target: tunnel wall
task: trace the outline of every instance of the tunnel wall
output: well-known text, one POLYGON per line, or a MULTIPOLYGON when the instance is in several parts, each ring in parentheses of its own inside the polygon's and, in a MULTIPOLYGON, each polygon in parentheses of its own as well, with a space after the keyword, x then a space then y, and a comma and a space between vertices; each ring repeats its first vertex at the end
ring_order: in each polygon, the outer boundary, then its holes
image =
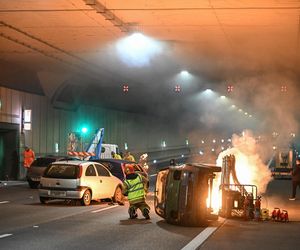
MULTIPOLYGON (((184 147, 185 137, 179 136, 178 131, 174 131, 172 124, 161 120, 157 117, 111 110, 97 107, 85 106, 81 106, 75 111, 68 111, 60 109, 54 109, 50 101, 47 97, 18 91, 3 87, 0 87, 1 108, 0 111, 0 122, 19 125, 20 139, 18 153, 22 152, 25 144, 35 151, 36 155, 53 154, 58 154, 62 155, 66 154, 68 133, 73 132, 79 132, 82 126, 88 126, 89 132, 84 137, 84 141, 89 141, 97 128, 105 127, 105 132, 104 139, 105 143, 119 144, 120 150, 124 151, 124 143, 127 143, 130 151, 137 157, 142 153, 152 151, 160 150, 162 141, 166 141, 167 147, 184 147), (22 108, 32 110, 32 129, 29 131, 25 130, 21 133, 22 108), (55 146, 56 142, 58 145, 59 152, 55 152, 55 146)), ((19 176, 24 178, 24 171, 21 166, 19 176)))

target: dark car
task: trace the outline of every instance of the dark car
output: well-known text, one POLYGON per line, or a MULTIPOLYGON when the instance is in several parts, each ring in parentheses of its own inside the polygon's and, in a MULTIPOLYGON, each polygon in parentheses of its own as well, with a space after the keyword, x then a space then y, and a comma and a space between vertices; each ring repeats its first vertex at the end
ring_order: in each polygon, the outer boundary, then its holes
POLYGON ((145 169, 142 168, 139 164, 131 162, 131 161, 115 159, 99 159, 97 160, 93 160, 93 161, 101 163, 106 166, 111 173, 118 178, 123 182, 125 178, 125 175, 124 170, 125 164, 134 164, 135 171, 146 177, 148 180, 148 174, 145 169))
POLYGON ((32 163, 30 167, 27 171, 26 178, 31 189, 32 188, 36 188, 39 186, 41 177, 48 166, 49 165, 54 162, 57 161, 75 160, 79 160, 78 159, 73 157, 59 156, 46 156, 44 157, 39 157, 35 159, 32 163))

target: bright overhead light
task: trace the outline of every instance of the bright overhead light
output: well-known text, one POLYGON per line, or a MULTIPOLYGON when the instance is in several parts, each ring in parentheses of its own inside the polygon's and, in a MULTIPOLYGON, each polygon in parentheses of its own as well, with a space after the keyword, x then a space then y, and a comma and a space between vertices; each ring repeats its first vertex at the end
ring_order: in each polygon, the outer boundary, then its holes
POLYGON ((226 99, 226 96, 220 96, 221 99, 226 99))
POLYGON ((235 105, 231 105, 231 108, 236 108, 236 106, 235 105))
POLYGON ((161 53, 163 50, 162 45, 158 42, 140 33, 135 33, 117 42, 116 47, 119 56, 121 60, 129 66, 134 67, 142 67, 150 64, 151 59, 156 55, 161 53))
POLYGON ((180 74, 182 75, 180 76, 186 77, 190 75, 188 71, 184 70, 183 71, 182 70, 180 74))

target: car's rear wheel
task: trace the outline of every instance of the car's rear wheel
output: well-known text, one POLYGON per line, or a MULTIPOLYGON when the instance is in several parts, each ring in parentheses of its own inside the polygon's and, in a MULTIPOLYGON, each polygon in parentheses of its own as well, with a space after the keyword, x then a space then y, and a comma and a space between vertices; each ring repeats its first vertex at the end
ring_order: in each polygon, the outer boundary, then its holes
POLYGON ((91 201, 91 194, 90 190, 86 190, 83 195, 81 200, 81 204, 84 206, 86 206, 90 205, 91 201))
POLYGON ((39 197, 41 203, 44 204, 49 200, 49 198, 43 197, 39 197))
POLYGON ((38 188, 39 184, 39 182, 29 181, 28 182, 28 183, 30 187, 30 188, 34 189, 38 188))
POLYGON ((120 186, 118 186, 115 191, 113 198, 113 202, 118 203, 120 205, 124 205, 124 197, 122 193, 122 188, 121 190, 120 186))

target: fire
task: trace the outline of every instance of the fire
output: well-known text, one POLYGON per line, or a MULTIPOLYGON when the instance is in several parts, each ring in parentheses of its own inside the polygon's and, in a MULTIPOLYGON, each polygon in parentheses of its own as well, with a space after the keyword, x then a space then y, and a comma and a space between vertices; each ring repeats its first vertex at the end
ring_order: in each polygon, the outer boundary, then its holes
MULTIPOLYGON (((233 135, 232 139, 232 143, 233 147, 224 151, 219 154, 217 161, 217 166, 222 166, 222 160, 224 156, 230 155, 234 155, 236 160, 235 168, 238 180, 242 184, 247 184, 256 185, 258 189, 258 193, 263 193, 266 191, 267 185, 271 180, 271 173, 267 165, 263 163, 263 162, 258 153, 257 145, 255 139, 249 131, 244 131, 242 135, 243 136, 233 135)), ((218 174, 214 180, 213 186, 212 197, 212 207, 214 211, 218 211, 221 205, 221 195, 219 190, 219 186, 221 183, 221 174, 218 174)), ((232 178, 229 183, 234 184, 232 178)))

